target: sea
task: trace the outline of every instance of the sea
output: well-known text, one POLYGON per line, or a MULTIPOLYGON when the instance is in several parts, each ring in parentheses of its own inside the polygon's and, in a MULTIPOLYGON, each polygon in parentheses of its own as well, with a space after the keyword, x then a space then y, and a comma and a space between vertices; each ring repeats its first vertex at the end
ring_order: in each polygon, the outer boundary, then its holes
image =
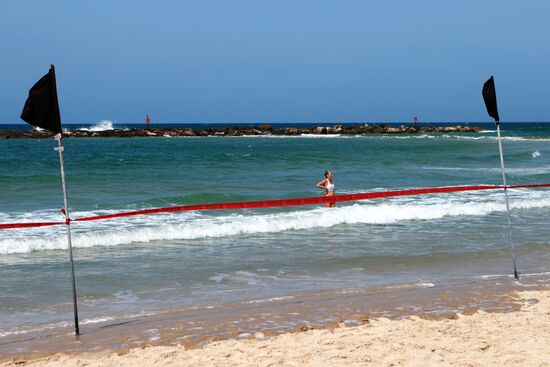
MULTIPOLYGON (((485 283, 501 284, 513 282, 512 252, 503 190, 395 197, 338 204, 335 209, 318 206, 167 213, 91 222, 73 222, 71 228, 81 333, 132 320, 146 319, 178 310, 221 310, 228 304, 233 312, 261 303, 264 313, 285 301, 313 295, 330 295, 332 306, 350 294, 406 288, 411 294, 436 287, 485 283)), ((305 197, 323 194, 316 186, 326 170, 333 170, 337 194, 343 194, 430 187, 502 183, 495 124, 469 123, 484 128, 480 133, 438 133, 407 135, 315 135, 291 136, 99 138, 65 138, 63 144, 70 216, 74 218, 132 210, 192 204, 305 197)), ((0 230, 0 344, 12 352, 33 349, 15 348, 20 340, 31 340, 37 335, 70 335, 74 324, 69 255, 64 226, 0 230)), ((63 201, 58 153, 53 139, 0 139, 0 223, 47 221, 63 221, 63 201)), ((550 190, 542 188, 509 190, 513 242, 520 279, 530 286, 550 282, 550 190)), ((511 185, 550 183, 550 123, 501 123, 507 183, 511 185)), ((93 131, 144 126, 103 121, 96 124, 64 125, 67 130, 86 129, 93 131)), ((154 127, 224 127, 228 125, 168 124, 154 127)), ((149 342, 162 338, 160 330, 147 329, 149 342)), ((0 129, 32 129, 32 125, 0 125, 0 129)), ((277 124, 273 127, 303 127, 321 124, 277 124)), ((285 326, 271 318, 272 328, 285 326)))

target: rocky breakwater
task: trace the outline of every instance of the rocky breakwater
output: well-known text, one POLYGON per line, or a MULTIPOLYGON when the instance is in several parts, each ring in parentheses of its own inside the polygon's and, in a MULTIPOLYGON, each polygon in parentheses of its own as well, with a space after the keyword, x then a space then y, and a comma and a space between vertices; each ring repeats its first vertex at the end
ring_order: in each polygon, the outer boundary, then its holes
MULTIPOLYGON (((212 136, 252 136, 263 135, 286 136, 315 135, 357 135, 380 134, 407 134, 430 133, 473 133, 482 131, 482 128, 465 125, 419 126, 372 124, 318 126, 309 128, 288 127, 275 129, 272 125, 264 124, 257 127, 243 127, 235 126, 224 128, 204 128, 200 129, 184 128, 166 128, 162 127, 145 129, 117 129, 102 131, 71 130, 63 132, 64 138, 83 137, 189 137, 212 136)), ((54 135, 48 131, 28 130, 0 130, 0 139, 48 138, 54 135)))

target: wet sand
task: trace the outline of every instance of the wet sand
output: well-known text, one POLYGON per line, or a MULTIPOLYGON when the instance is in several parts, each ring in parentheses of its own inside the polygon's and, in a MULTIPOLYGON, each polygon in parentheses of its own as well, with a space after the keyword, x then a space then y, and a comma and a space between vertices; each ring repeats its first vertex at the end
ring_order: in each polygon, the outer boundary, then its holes
MULTIPOLYGON (((350 364, 377 361, 376 366, 393 360, 416 365, 405 357, 418 348, 423 356, 431 345, 438 351, 427 355, 440 356, 458 349, 449 338, 471 338, 470 343, 490 346, 472 347, 476 353, 482 348, 492 347, 501 337, 499 324, 506 324, 508 328, 518 328, 516 332, 507 329, 516 339, 525 334, 525 340, 536 341, 542 338, 550 346, 550 296, 548 275, 527 277, 519 283, 509 277, 461 279, 444 286, 414 283, 381 289, 359 289, 315 293, 213 306, 164 311, 152 314, 127 317, 88 325, 81 325, 82 337, 75 339, 69 324, 63 329, 50 329, 4 338, 0 344, 0 355, 6 366, 14 365, 15 361, 37 360, 28 365, 44 366, 77 365, 82 362, 100 366, 121 365, 134 365, 136 358, 150 361, 150 365, 218 365, 268 365, 269 357, 275 365, 295 363, 299 365, 319 365, 313 362, 323 358, 323 364, 344 364, 349 355, 358 355, 359 360, 350 359, 350 364), (309 359, 295 353, 292 345, 311 354, 309 359), (476 324, 486 336, 482 339, 476 339, 476 324), (538 326, 519 322, 538 318, 538 326), (390 350, 407 347, 393 357, 390 350), (327 346, 317 350, 326 340, 332 340, 327 346), (462 327, 467 327, 464 333, 457 331, 462 327), (404 333, 401 341, 397 329, 404 333), (353 350, 347 350, 347 345, 355 346, 353 350), (451 335, 440 330, 452 330, 451 335), (379 349, 371 350, 371 343, 379 349), (412 343, 417 337, 419 345, 412 343), (240 348, 243 352, 232 354, 240 348)), ((469 345, 463 345, 463 353, 470 353, 469 345)))
POLYGON ((490 313, 480 311, 468 316, 460 314, 450 318, 434 320, 420 318, 416 316, 399 320, 380 318, 365 321, 365 325, 349 327, 342 323, 337 328, 284 334, 272 337, 257 332, 253 337, 243 340, 234 339, 209 343, 201 348, 189 348, 182 344, 174 346, 155 346, 135 348, 122 352, 59 353, 32 360, 25 357, 17 357, 0 365, 4 367, 11 366, 55 367, 60 366, 260 366, 290 365, 295 366, 357 366, 361 365, 390 366, 550 366, 550 291, 523 291, 514 295, 518 310, 511 312, 490 313))

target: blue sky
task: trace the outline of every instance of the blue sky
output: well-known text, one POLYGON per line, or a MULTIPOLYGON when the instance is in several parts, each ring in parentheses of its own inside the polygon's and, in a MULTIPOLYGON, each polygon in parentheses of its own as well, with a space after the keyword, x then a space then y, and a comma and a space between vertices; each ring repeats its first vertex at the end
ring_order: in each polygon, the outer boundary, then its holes
POLYGON ((550 1, 315 1, 287 0, 269 1, 138 1, 76 1, 0 1, 0 68, 0 123, 17 123, 29 88, 47 71, 51 63, 56 65, 61 112, 64 123, 95 123, 103 119, 121 123, 141 123, 148 112, 154 122, 217 123, 264 122, 411 121, 416 114, 423 121, 489 121, 481 96, 481 85, 494 74, 501 118, 505 121, 549 121, 550 1))

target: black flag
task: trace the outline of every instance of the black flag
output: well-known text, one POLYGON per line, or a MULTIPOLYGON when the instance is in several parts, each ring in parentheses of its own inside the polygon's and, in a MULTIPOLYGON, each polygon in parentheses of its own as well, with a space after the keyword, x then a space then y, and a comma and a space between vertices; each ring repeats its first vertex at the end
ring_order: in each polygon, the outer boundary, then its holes
POLYGON ((497 107, 497 103, 496 94, 493 75, 491 78, 484 83, 482 92, 485 104, 489 115, 495 120, 498 125, 499 122, 499 116, 497 107))
POLYGON ((49 72, 40 79, 29 91, 29 95, 26 101, 21 115, 21 119, 30 124, 45 129, 49 130, 57 134, 62 132, 60 115, 57 97, 56 84, 54 67, 52 64, 49 72))

